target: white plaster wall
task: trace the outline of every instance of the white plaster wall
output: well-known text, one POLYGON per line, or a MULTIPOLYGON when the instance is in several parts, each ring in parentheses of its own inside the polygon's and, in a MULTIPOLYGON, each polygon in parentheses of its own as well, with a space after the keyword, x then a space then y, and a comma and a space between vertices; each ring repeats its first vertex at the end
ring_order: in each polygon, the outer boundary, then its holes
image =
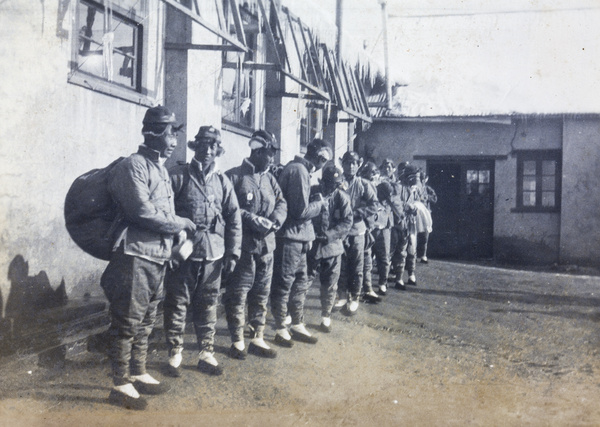
POLYGON ((248 144, 249 137, 231 132, 226 131, 222 133, 223 143, 223 148, 225 149, 225 153, 217 162, 218 166, 221 171, 226 171, 241 164, 244 158, 248 157, 250 154, 250 148, 248 144))
POLYGON ((564 125, 563 178, 562 184, 561 239, 560 245, 561 261, 595 265, 600 265, 600 119, 596 118, 591 119, 566 119, 564 125))
MULTIPOLYGON (((0 123, 0 180, 2 184, 0 192, 0 289, 5 303, 11 286, 7 279, 8 264, 19 253, 29 262, 29 275, 35 275, 42 270, 48 274, 52 286, 56 288, 64 277, 69 298, 89 293, 95 295, 103 294, 97 282, 105 263, 94 259, 76 247, 66 232, 63 216, 64 197, 72 181, 79 175, 93 168, 103 167, 119 156, 125 156, 137 150, 142 140, 140 123, 147 108, 67 83, 71 53, 71 42, 56 36, 57 2, 45 2, 43 10, 39 2, 21 2, 5 2, 0 13, 0 72, 3 77, 0 83, 0 115, 3 119, 0 123)), ((157 39, 150 32, 147 40, 157 39)), ((68 13, 65 22, 70 22, 68 13)))

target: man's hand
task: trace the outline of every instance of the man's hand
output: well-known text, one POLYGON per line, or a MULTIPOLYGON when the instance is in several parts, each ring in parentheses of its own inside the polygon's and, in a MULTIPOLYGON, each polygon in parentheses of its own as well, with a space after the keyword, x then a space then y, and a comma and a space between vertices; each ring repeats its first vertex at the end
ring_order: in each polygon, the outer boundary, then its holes
POLYGON ((196 230, 197 226, 196 225, 193 221, 188 218, 184 218, 186 223, 184 227, 184 230, 188 232, 189 234, 193 234, 196 230))
POLYGON ((223 264, 222 274, 223 278, 225 278, 234 271, 237 262, 237 258, 233 255, 227 255, 224 257, 223 264))
POLYGON ((260 233, 265 234, 273 229, 274 225, 274 223, 270 220, 264 217, 262 217, 257 215, 252 218, 252 222, 255 229, 257 231, 260 233))

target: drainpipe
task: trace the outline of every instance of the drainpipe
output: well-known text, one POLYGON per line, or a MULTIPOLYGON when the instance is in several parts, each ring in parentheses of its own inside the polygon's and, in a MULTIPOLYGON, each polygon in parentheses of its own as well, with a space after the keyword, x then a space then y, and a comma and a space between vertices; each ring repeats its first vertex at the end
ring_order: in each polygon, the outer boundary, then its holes
POLYGON ((336 21, 337 31, 336 50, 336 54, 338 62, 341 66, 342 62, 343 35, 343 0, 336 0, 336 21))
POLYGON ((384 51, 384 59, 385 73, 387 106, 388 110, 392 110, 392 93, 390 77, 389 66, 389 49, 388 44, 387 23, 388 19, 387 8, 387 0, 378 0, 381 6, 382 14, 382 27, 383 31, 384 51))

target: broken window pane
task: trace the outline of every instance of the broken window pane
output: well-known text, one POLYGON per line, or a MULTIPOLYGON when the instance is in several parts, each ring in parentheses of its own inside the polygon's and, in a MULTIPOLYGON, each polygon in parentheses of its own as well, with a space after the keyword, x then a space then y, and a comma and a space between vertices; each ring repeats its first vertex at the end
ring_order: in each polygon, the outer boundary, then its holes
MULTIPOLYGON (((137 82, 139 61, 137 25, 121 16, 113 10, 107 15, 103 6, 80 1, 77 7, 77 14, 76 19, 79 39, 76 66, 76 70, 113 82, 132 88, 136 88, 137 82)), ((133 6, 126 2, 120 2, 130 10, 133 6)))

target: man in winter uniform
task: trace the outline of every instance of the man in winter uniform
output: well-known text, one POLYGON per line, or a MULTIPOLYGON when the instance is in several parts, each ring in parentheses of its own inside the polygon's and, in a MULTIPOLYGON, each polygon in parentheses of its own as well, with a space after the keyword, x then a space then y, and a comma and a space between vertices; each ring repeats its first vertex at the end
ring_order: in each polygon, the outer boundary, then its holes
POLYGON ((397 194, 392 197, 396 217, 395 222, 394 231, 397 237, 397 242, 396 249, 392 258, 392 262, 396 276, 395 281, 395 288, 401 290, 405 290, 405 286, 402 278, 405 268, 408 274, 408 279, 407 283, 411 285, 416 285, 416 278, 415 274, 416 262, 416 236, 417 232, 416 223, 416 216, 417 212, 415 203, 418 199, 417 189, 418 175, 418 169, 413 165, 407 164, 403 170, 402 175, 399 176, 400 185, 396 188, 397 194))
POLYGON ((241 256, 233 272, 226 280, 226 290, 223 300, 232 341, 230 356, 237 359, 244 359, 246 355, 243 332, 245 321, 245 306, 248 299, 248 314, 251 331, 251 341, 247 351, 260 357, 275 358, 277 353, 264 341, 264 331, 273 270, 273 252, 275 248, 275 233, 284 222, 287 215, 287 205, 276 179, 268 170, 272 163, 278 148, 276 139, 272 134, 263 130, 253 132, 249 142, 251 149, 250 157, 243 160, 242 164, 226 172, 232 183, 240 205, 243 229, 242 248, 241 256))
POLYGON ((373 218, 377 212, 377 201, 375 189, 362 178, 356 175, 363 160, 355 151, 347 151, 342 158, 342 166, 345 180, 343 185, 351 200, 353 212, 353 225, 344 243, 345 252, 342 258, 342 268, 340 284, 340 298, 335 307, 346 307, 346 312, 351 315, 355 314, 358 308, 360 294, 362 290, 364 276, 363 275, 364 264, 365 234, 368 230, 364 219, 373 218))
POLYGON ((196 152, 190 164, 179 164, 170 171, 175 200, 175 208, 178 214, 192 220, 197 226, 196 232, 192 235, 193 249, 192 255, 170 274, 166 282, 166 293, 164 305, 164 326, 169 355, 167 373, 173 376, 179 376, 180 372, 187 307, 191 306, 194 327, 200 351, 197 368, 202 372, 212 375, 220 375, 222 370, 214 356, 213 349, 218 299, 221 282, 221 272, 226 275, 232 272, 241 253, 242 226, 239 206, 230 179, 215 168, 215 159, 224 153, 221 144, 220 131, 211 126, 201 126, 195 139, 187 145, 196 152))
POLYGON ((316 236, 313 245, 308 254, 308 268, 309 288, 318 274, 320 282, 321 313, 322 317, 320 327, 322 331, 327 333, 331 331, 331 313, 335 300, 341 268, 341 257, 344 251, 343 243, 353 223, 353 214, 349 195, 341 188, 343 181, 343 173, 331 162, 323 168, 321 183, 311 189, 312 197, 317 198, 323 197, 326 201, 319 215, 312 220, 316 236))
POLYGON ((288 204, 288 217, 277 234, 277 246, 275 252, 273 281, 271 295, 271 303, 276 329, 275 342, 284 347, 291 347, 293 343, 292 339, 309 343, 316 343, 318 339, 308 332, 304 324, 304 302, 310 283, 307 278, 307 252, 315 237, 312 223, 312 219, 318 215, 326 202, 322 199, 309 202, 310 190, 310 174, 322 168, 332 157, 332 151, 328 144, 320 139, 314 139, 307 147, 307 151, 304 158, 297 156, 285 166, 279 178, 279 185, 288 204), (292 321, 291 336, 284 322, 289 309, 292 321))
POLYGON ((101 278, 101 285, 110 304, 111 325, 109 329, 110 343, 110 355, 114 386, 109 397, 110 402, 132 409, 144 409, 148 404, 138 393, 159 394, 169 389, 147 373, 146 366, 148 339, 153 327, 159 302, 163 295, 163 283, 167 262, 170 258, 174 235, 178 235, 180 239, 185 239, 185 231, 193 232, 197 226, 190 219, 176 215, 168 172, 163 165, 177 145, 176 133, 181 128, 175 127, 175 115, 163 106, 148 109, 143 120, 144 143, 139 147, 138 151, 116 165, 108 181, 108 188, 119 209, 120 222, 110 261, 101 278))
MULTIPOLYGON (((363 290, 362 299, 367 302, 374 303, 379 303, 381 299, 374 290, 372 283, 373 255, 375 251, 376 236, 379 229, 384 224, 387 219, 387 212, 377 198, 376 205, 377 213, 365 219, 365 224, 367 228, 365 235, 364 268, 363 269, 363 290)), ((373 161, 367 161, 361 167, 358 173, 364 180, 366 184, 371 186, 374 193, 377 194, 377 185, 380 180, 380 173, 378 168, 373 161)))

